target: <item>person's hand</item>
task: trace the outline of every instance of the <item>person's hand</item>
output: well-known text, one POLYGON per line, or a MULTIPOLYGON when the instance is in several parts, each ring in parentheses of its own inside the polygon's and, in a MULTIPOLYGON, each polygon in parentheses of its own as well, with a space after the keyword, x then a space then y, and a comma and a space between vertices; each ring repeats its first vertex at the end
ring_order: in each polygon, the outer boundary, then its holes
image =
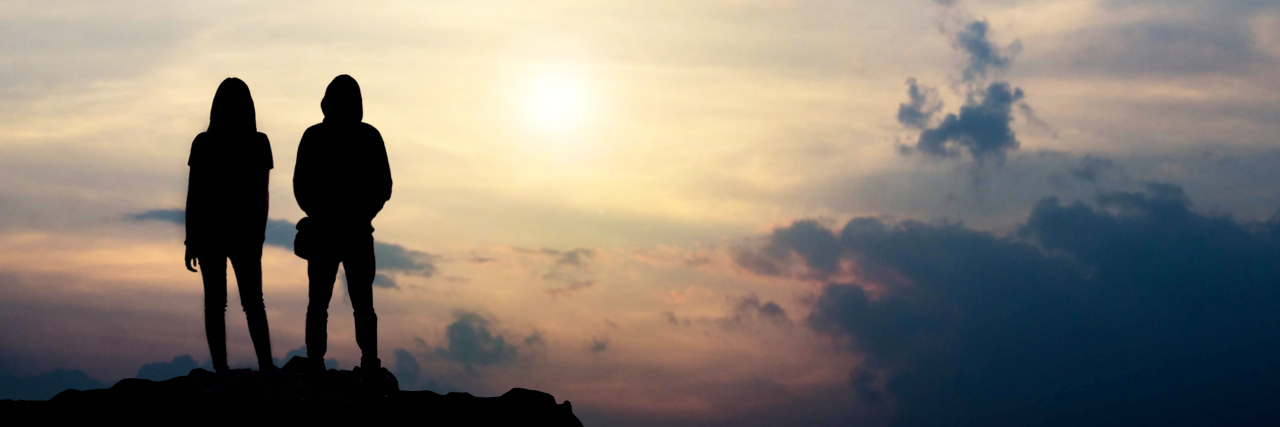
POLYGON ((194 255, 191 247, 187 245, 185 252, 185 265, 188 270, 192 272, 198 272, 194 267, 199 265, 198 257, 194 255))

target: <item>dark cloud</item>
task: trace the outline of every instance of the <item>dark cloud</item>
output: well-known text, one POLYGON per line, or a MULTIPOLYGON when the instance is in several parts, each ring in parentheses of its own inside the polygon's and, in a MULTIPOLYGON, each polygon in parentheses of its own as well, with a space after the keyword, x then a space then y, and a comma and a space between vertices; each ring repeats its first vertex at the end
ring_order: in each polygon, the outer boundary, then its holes
POLYGON ((523 341, 525 345, 544 345, 545 341, 541 332, 539 331, 535 331, 527 336, 523 341))
POLYGON ((470 258, 466 261, 473 263, 480 264, 484 264, 492 262, 496 262, 498 259, 490 257, 485 257, 477 255, 473 252, 470 258))
POLYGON ((426 390, 443 394, 464 389, 438 378, 431 378, 423 369, 416 357, 408 350, 401 348, 396 348, 393 353, 394 359, 390 370, 397 380, 400 389, 409 391, 426 390))
POLYGON ((144 212, 126 215, 127 220, 136 222, 151 221, 156 221, 167 222, 179 225, 185 225, 185 211, 182 209, 158 209, 156 210, 149 210, 144 212))
POLYGON ((425 277, 431 277, 439 273, 434 263, 438 256, 423 252, 409 249, 402 246, 374 241, 374 252, 377 262, 378 271, 388 271, 425 277))
POLYGON ((778 303, 771 301, 763 301, 756 295, 749 295, 744 297, 730 298, 730 306, 726 315, 717 317, 704 317, 694 318, 680 317, 671 311, 663 311, 662 316, 670 324, 676 326, 691 326, 695 324, 703 326, 714 326, 730 332, 753 331, 758 330, 758 326, 767 325, 787 327, 794 325, 792 321, 785 310, 778 303))
POLYGON ((517 355, 517 349, 514 345, 507 343, 504 337, 498 334, 491 333, 489 329, 490 322, 477 314, 468 312, 458 312, 455 317, 455 321, 446 328, 446 334, 448 341, 447 348, 439 347, 435 349, 436 354, 444 358, 469 365, 496 365, 514 360, 517 355))
MULTIPOLYGON (((913 79, 909 79, 909 103, 899 105, 898 121, 908 128, 921 131, 913 150, 940 157, 956 157, 966 151, 981 164, 991 159, 1002 164, 1007 152, 1018 148, 1020 144, 1011 126, 1015 106, 1032 122, 1047 128, 1024 101, 1024 91, 998 79, 1009 68, 1013 57, 1021 50, 1021 44, 1016 40, 1005 48, 1001 48, 990 39, 990 25, 984 19, 970 22, 953 35, 953 45, 966 57, 966 65, 961 71, 960 79, 964 87, 966 101, 957 114, 947 114, 937 127, 928 127, 932 116, 941 110, 942 104, 936 100, 936 91, 921 86, 913 79)), ((911 147, 901 146, 900 151, 905 154, 913 151, 911 147)))
POLYGON ((790 257, 793 252, 809 260, 813 270, 823 275, 835 272, 838 268, 840 246, 838 240, 823 226, 814 220, 802 220, 794 223, 789 227, 774 230, 765 247, 758 251, 750 250, 738 251, 734 256, 738 264, 756 273, 778 276, 785 276, 789 274, 790 257))
MULTIPOLYGON (((434 263, 439 257, 429 253, 408 249, 403 246, 375 241, 374 248, 378 271, 427 277, 432 277, 439 273, 434 263)), ((268 219, 265 230, 265 245, 274 246, 292 251, 296 232, 296 224, 284 219, 268 219)), ((185 212, 181 209, 161 209, 126 215, 127 220, 136 222, 147 221, 160 221, 185 226, 185 212)), ((375 279, 375 286, 387 288, 395 288, 398 286, 390 275, 379 274, 375 279)))
POLYGON ((563 287, 548 289, 547 292, 554 296, 562 296, 578 290, 589 288, 597 284, 595 280, 583 280, 581 281, 574 281, 567 284, 567 286, 563 287))
POLYGON ((276 219, 268 219, 265 229, 265 239, 264 244, 283 248, 290 251, 294 251, 294 242, 296 234, 296 224, 286 220, 276 219))
POLYGON ((388 276, 383 274, 376 274, 373 282, 373 286, 377 287, 398 289, 398 286, 394 280, 388 276))
POLYGON ((991 83, 984 93, 970 99, 960 110, 959 114, 948 114, 940 125, 934 128, 925 129, 920 135, 915 148, 924 153, 945 157, 957 156, 966 149, 977 161, 992 159, 1003 161, 1006 151, 1017 149, 1020 144, 1010 124, 1013 120, 1012 109, 1015 104, 1021 102, 1024 96, 1022 90, 1001 82, 991 83))
POLYGON ((1096 181, 1103 172, 1114 167, 1114 163, 1106 158, 1096 157, 1091 155, 1087 155, 1081 159, 1079 167, 1070 171, 1071 175, 1081 180, 1092 182, 1096 181))
POLYGON ((663 311, 663 316, 670 324, 678 326, 687 326, 691 325, 691 320, 687 318, 683 318, 677 317, 675 313, 671 311, 663 311))
POLYGON ((141 379, 146 379, 156 381, 162 381, 181 376, 185 376, 192 370, 198 368, 203 368, 207 370, 213 370, 210 364, 201 365, 190 355, 175 356, 171 362, 156 362, 145 364, 139 369, 135 377, 141 379))
MULTIPOLYGON (((1276 223, 1241 224, 1230 219, 1196 214, 1180 187, 1155 183, 1142 192, 1103 193, 1094 204, 1062 204, 1055 198, 1042 199, 1015 236, 999 237, 955 224, 888 223, 868 218, 852 219, 839 233, 840 257, 856 262, 867 283, 829 283, 819 297, 807 323, 817 331, 849 338, 850 350, 865 355, 868 364, 850 374, 850 383, 864 401, 875 402, 890 394, 898 406, 900 425, 1046 425, 1087 425, 1135 420, 1164 425, 1251 424, 1280 416, 1268 396, 1280 396, 1280 335, 1275 334, 1280 321, 1280 225, 1276 223), (880 289, 874 297, 865 290, 873 283, 880 289)), ((814 271, 825 263, 795 250, 794 255, 814 271)))
POLYGON ((943 105, 935 88, 919 85, 914 77, 907 79, 909 102, 904 104, 900 104, 897 116, 899 122, 909 128, 921 130, 928 128, 934 114, 941 110, 943 105))
POLYGON ((967 60, 966 65, 962 72, 963 81, 971 83, 979 83, 985 81, 989 76, 1001 73, 1007 69, 1012 61, 1012 56, 1020 50, 1020 41, 1013 42, 1009 47, 1002 49, 989 39, 989 23, 984 20, 972 21, 954 36, 954 42, 959 49, 966 54, 967 60))
POLYGON ((725 320, 728 324, 739 325, 754 322, 765 322, 780 325, 790 326, 792 322, 783 308, 773 301, 762 302, 757 295, 750 295, 739 300, 734 306, 732 314, 725 320))
POLYGON ((567 251, 563 251, 547 248, 535 250, 513 248, 518 252, 550 256, 554 261, 541 277, 546 280, 560 282, 565 285, 547 289, 547 293, 554 297, 565 296, 577 291, 591 288, 598 284, 594 274, 594 267, 591 262, 595 254, 595 250, 587 248, 577 248, 567 251))
POLYGON ((594 256, 595 250, 588 248, 575 248, 568 251, 564 251, 548 248, 534 249, 513 248, 515 251, 530 254, 540 254, 554 257, 556 266, 581 267, 586 267, 588 262, 594 256))
POLYGON ((408 351, 402 348, 398 348, 393 351, 394 361, 391 370, 396 377, 402 390, 422 390, 421 385, 419 381, 422 377, 422 373, 421 366, 413 355, 408 351))
POLYGON ((593 337, 588 347, 588 351, 592 353, 600 353, 606 351, 608 348, 609 342, 607 338, 599 338, 593 337))
POLYGON ((46 400, 67 389, 85 390, 106 388, 101 381, 90 377, 80 370, 74 370, 56 369, 56 370, 30 377, 21 377, 5 374, 0 374, 0 400, 6 399, 23 400, 46 400))
POLYGON ((587 248, 575 248, 568 251, 564 251, 548 248, 543 248, 534 250, 515 248, 515 250, 525 253, 533 253, 547 255, 555 258, 555 266, 581 267, 585 267, 594 255, 594 250, 587 248))

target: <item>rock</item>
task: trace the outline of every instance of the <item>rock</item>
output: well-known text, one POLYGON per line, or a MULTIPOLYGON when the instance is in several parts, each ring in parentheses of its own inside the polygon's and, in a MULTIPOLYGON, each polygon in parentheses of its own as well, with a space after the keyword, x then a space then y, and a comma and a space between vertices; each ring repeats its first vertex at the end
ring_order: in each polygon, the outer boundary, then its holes
POLYGON ((568 401, 558 405, 551 394, 516 387, 499 397, 483 398, 464 393, 439 394, 428 391, 400 391, 395 376, 385 369, 348 371, 344 370, 304 369, 308 364, 305 358, 294 357, 281 369, 265 371, 239 370, 216 373, 197 368, 185 376, 162 381, 125 378, 108 389, 63 391, 48 401, 24 401, 0 400, 0 419, 8 426, 12 421, 49 422, 88 422, 121 421, 137 424, 190 424, 282 422, 330 423, 410 420, 416 424, 449 425, 519 425, 581 426, 568 401))

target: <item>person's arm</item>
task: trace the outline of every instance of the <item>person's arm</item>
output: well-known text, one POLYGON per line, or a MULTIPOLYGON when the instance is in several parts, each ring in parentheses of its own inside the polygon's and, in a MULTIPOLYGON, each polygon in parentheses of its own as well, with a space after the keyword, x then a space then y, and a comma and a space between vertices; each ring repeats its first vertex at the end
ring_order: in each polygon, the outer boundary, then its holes
POLYGON ((184 226, 186 235, 184 256, 185 266, 189 271, 196 272, 194 267, 198 266, 198 255, 203 242, 204 217, 205 179, 201 164, 204 160, 202 134, 196 137, 192 144, 192 148, 188 163, 190 168, 188 190, 186 205, 184 212, 184 226))
POLYGON ((260 190, 263 196, 261 208, 261 221, 264 227, 264 232, 269 211, 270 195, 269 193, 270 189, 270 172, 274 167, 274 162, 273 155, 269 139, 265 134, 259 133, 261 137, 261 152, 263 169, 259 172, 261 176, 259 183, 260 190))
POLYGON ((316 178, 313 172, 314 162, 314 155, 310 140, 314 138, 312 134, 312 129, 308 129, 300 139, 293 180, 293 187, 295 198, 300 208, 309 216, 314 216, 318 213, 314 193, 316 185, 316 178))

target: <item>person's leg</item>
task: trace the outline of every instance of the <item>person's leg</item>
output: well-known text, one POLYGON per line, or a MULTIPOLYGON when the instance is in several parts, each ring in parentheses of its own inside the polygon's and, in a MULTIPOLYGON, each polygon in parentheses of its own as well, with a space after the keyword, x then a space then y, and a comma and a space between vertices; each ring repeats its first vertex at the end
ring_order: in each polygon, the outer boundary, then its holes
POLYGON ((327 349, 327 309, 332 296, 339 261, 335 259, 313 259, 308 261, 309 295, 309 301, 306 318, 305 342, 307 349, 308 360, 323 367, 323 358, 327 349))
POLYGON ((206 334, 213 366, 216 371, 222 372, 228 370, 227 361, 225 322, 225 311, 227 303, 226 263, 227 259, 225 254, 211 252, 198 255, 198 259, 204 287, 204 313, 206 334))
POLYGON ((260 371, 274 366, 268 324, 263 296, 261 259, 262 253, 261 244, 249 244, 232 253, 230 257, 236 278, 242 306, 246 314, 249 331, 258 361, 260 371))
POLYGON ((349 294, 354 311, 356 341, 362 352, 361 367, 367 369, 380 369, 380 361, 377 356, 377 317, 373 307, 372 285, 376 274, 376 261, 373 253, 372 236, 352 240, 348 254, 343 262, 346 273, 349 294))

